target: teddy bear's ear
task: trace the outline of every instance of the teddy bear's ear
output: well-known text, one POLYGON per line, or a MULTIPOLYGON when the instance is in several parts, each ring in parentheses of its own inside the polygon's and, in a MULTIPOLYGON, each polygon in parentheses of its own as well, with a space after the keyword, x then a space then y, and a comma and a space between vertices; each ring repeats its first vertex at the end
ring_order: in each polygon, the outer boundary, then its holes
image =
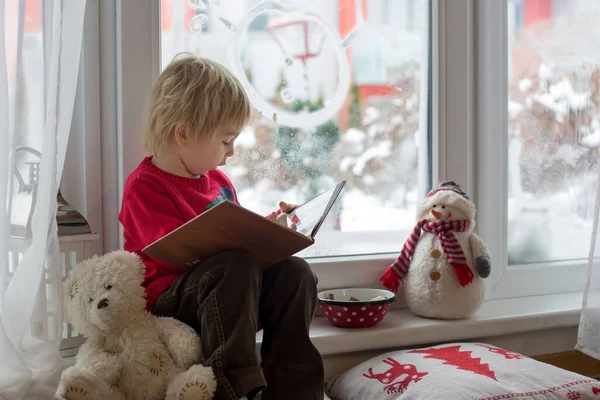
POLYGON ((126 268, 121 272, 122 276, 127 276, 128 281, 141 285, 143 282, 145 268, 139 256, 135 253, 121 250, 117 250, 106 254, 102 257, 105 265, 110 265, 115 263, 126 268))
POLYGON ((74 302, 79 290, 78 284, 73 270, 68 277, 64 284, 63 307, 63 311, 64 319, 68 322, 69 318, 69 314, 68 310, 73 302, 74 302))
POLYGON ((71 272, 65 281, 64 286, 63 284, 64 290, 64 294, 65 300, 73 300, 78 292, 78 288, 76 279, 73 272, 71 272))
POLYGON ((109 253, 109 257, 114 260, 133 268, 137 269, 139 273, 143 275, 144 271, 144 266, 140 259, 138 255, 134 253, 121 250, 117 250, 109 253))

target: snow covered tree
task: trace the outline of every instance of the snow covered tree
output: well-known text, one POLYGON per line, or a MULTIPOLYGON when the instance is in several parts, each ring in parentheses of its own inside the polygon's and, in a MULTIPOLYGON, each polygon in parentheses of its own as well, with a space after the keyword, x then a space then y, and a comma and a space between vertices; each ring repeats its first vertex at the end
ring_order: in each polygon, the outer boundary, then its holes
POLYGON ((353 83, 350 90, 350 97, 351 101, 348 107, 349 116, 348 123, 348 128, 353 128, 362 129, 361 107, 360 100, 360 90, 359 86, 355 83, 353 83))
POLYGON ((316 102, 316 106, 320 109, 324 108, 325 101, 324 100, 324 92, 322 87, 321 87, 318 94, 316 102))
POLYGON ((275 89, 275 92, 273 97, 276 99, 278 98, 282 90, 287 87, 287 82, 285 76, 284 70, 282 67, 279 72, 279 79, 277 85, 275 89))
MULTIPOLYGON (((281 155, 281 159, 288 176, 294 176, 298 179, 303 176, 309 180, 309 190, 306 197, 311 197, 317 194, 321 190, 316 183, 319 177, 331 168, 334 149, 339 140, 340 135, 339 128, 334 121, 329 121, 311 130, 305 130, 294 127, 280 126, 277 141, 277 147, 281 155)), ((308 101, 296 101, 287 108, 293 112, 301 112, 305 110, 313 112, 319 109, 319 104, 308 101)))

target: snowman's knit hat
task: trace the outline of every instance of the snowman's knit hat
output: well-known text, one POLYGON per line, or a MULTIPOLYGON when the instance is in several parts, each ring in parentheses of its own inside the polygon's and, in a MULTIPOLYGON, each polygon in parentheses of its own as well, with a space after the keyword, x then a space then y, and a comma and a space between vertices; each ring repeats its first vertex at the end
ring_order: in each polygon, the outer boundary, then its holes
POLYGON ((452 181, 447 181, 442 183, 436 188, 430 191, 424 201, 417 209, 417 219, 421 220, 432 206, 437 204, 453 206, 464 212, 470 222, 471 229, 474 227, 475 221, 474 222, 476 211, 475 206, 466 193, 461 189, 459 185, 452 181))
POLYGON ((464 197, 468 200, 470 200, 470 199, 466 192, 465 192, 461 189, 459 185, 452 181, 447 181, 441 183, 438 188, 433 189, 428 193, 427 197, 431 197, 437 193, 443 190, 450 190, 464 197))

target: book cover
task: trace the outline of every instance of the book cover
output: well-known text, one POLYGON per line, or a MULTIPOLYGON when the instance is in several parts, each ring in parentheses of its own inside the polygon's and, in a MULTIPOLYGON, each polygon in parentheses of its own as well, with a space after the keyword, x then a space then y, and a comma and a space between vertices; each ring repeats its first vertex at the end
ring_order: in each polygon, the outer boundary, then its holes
POLYGON ((304 235, 278 223, 270 220, 230 201, 225 201, 200 215, 143 249, 144 253, 148 255, 180 267, 197 260, 201 260, 227 250, 239 250, 244 251, 254 256, 260 266, 266 268, 282 261, 313 244, 314 240, 304 235))

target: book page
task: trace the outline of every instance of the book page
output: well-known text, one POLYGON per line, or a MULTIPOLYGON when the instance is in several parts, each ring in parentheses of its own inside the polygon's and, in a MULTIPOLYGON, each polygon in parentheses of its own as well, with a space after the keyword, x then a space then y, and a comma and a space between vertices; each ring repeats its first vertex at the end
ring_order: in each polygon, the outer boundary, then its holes
POLYGON ((296 222, 297 232, 311 238, 317 233, 316 232, 326 217, 331 207, 336 200, 339 193, 346 182, 341 182, 341 183, 330 189, 304 204, 295 209, 294 211, 288 214, 288 223, 290 226, 292 222, 296 222))

